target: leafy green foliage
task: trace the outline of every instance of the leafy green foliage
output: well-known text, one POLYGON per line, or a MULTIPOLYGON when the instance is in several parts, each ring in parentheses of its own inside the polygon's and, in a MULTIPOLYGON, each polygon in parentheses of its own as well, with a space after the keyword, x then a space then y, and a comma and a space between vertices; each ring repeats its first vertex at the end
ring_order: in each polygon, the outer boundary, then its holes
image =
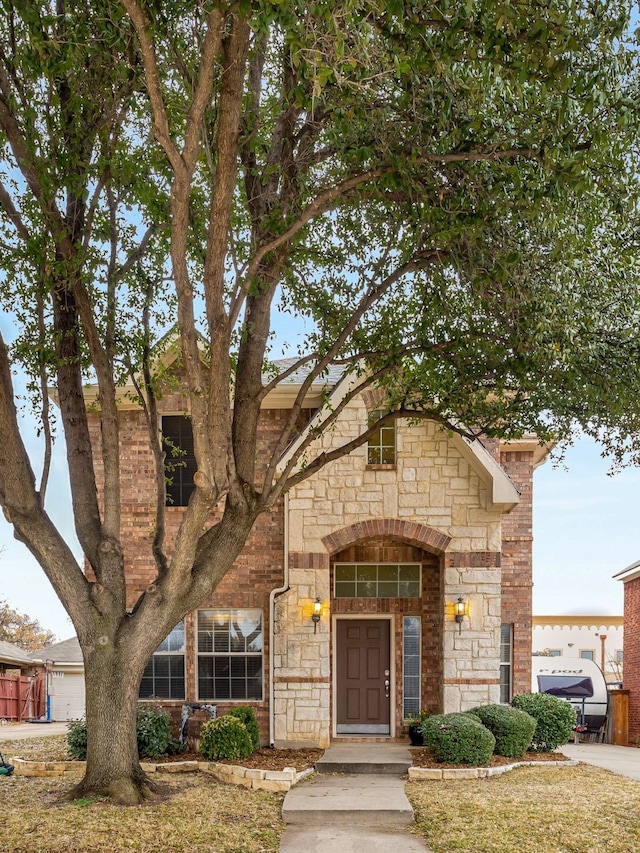
POLYGON ((240 705, 230 709, 226 713, 226 715, 238 718, 245 726, 250 735, 254 751, 260 747, 260 733, 259 726, 254 709, 249 706, 244 706, 240 705))
POLYGON ((427 718, 422 725, 424 745, 432 751, 438 761, 455 764, 465 763, 474 766, 486 764, 493 753, 496 741, 492 733, 473 714, 461 713, 442 714, 427 718))
POLYGON ((230 759, 236 760, 244 758, 251 754, 254 750, 251 736, 243 722, 235 716, 227 714, 207 722, 202 726, 200 734, 200 751, 205 759, 209 760, 230 759))
POLYGON ((140 757, 157 758, 167 753, 173 740, 168 713, 158 708, 150 706, 139 708, 137 716, 136 735, 140 757))
POLYGON ((576 712, 569 702, 545 693, 516 694, 513 698, 511 704, 516 708, 526 712, 536 720, 536 727, 533 735, 531 748, 535 751, 542 752, 552 751, 569 741, 573 729, 576 724, 576 712))
MULTIPOLYGON (((168 713, 152 706, 139 709, 137 714, 136 733, 139 756, 155 759, 172 752, 180 751, 181 746, 173 737, 168 713)), ((70 756, 77 760, 85 760, 87 751, 87 724, 85 719, 70 722, 67 731, 67 747, 70 756)))
POLYGON ((507 757, 518 757, 528 750, 531 744, 536 725, 536 720, 526 712, 510 706, 502 705, 490 705, 476 708, 469 712, 478 718, 483 725, 491 731, 496 741, 493 753, 507 757))
POLYGON ((75 760, 86 760, 87 750, 87 728, 85 720, 74 720, 69 722, 67 729, 67 749, 71 758, 75 760))
MULTIPOLYGON (((127 656, 149 656, 179 619, 210 595, 237 557, 258 516, 274 507, 280 496, 334 458, 367 441, 365 433, 328 453, 314 440, 331 428, 351 398, 377 383, 385 418, 428 419, 469 436, 518 437, 530 432, 567 443, 578 429, 598 438, 616 462, 640 458, 640 274, 637 224, 640 55, 627 1, 532 0, 510 3, 353 0, 258 0, 254 3, 22 2, 0 1, 0 306, 13 324, 11 340, 0 339, 0 502, 18 537, 39 558, 81 636, 105 638, 99 655, 85 642, 85 667, 89 674, 115 649, 110 686, 92 677, 93 690, 126 687, 132 726, 138 669, 122 665, 127 656), (134 401, 146 422, 156 487, 145 529, 153 531, 145 558, 162 583, 150 583, 129 610, 120 522, 123 485, 118 400, 134 401), (338 406, 325 394, 312 428, 296 445, 306 388, 269 453, 257 445, 261 405, 288 377, 268 368, 276 314, 307 332, 296 350, 310 388, 340 370, 354 380, 338 406), (167 544, 165 476, 157 427, 161 394, 179 387, 192 420, 198 478, 179 536, 167 544), (44 509, 54 423, 48 400, 55 385, 67 451, 76 532, 84 553, 79 561, 44 509), (37 482, 17 418, 15 378, 26 383, 46 446, 41 483, 37 482), (95 398, 89 426, 84 394, 95 398), (175 343, 181 360, 162 359, 175 343), (96 578, 90 592, 83 559, 96 578), (214 506, 224 507, 211 525, 206 523, 214 506)), ((103 754, 96 789, 108 778, 107 756, 103 754)))

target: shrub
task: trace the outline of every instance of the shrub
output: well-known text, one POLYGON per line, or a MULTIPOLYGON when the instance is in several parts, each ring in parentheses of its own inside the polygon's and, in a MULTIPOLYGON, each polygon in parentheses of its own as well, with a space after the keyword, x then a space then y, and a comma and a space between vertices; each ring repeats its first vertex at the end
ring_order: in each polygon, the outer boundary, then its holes
POLYGON ((566 701, 545 693, 528 693, 514 696, 512 700, 513 706, 530 714, 536 721, 536 726, 533 736, 531 747, 534 751, 543 752, 549 752, 568 742, 576 722, 576 713, 573 707, 566 701))
POLYGON ((87 729, 85 720, 74 720, 69 722, 67 729, 67 749, 70 756, 75 760, 86 760, 87 748, 87 729))
POLYGON ((138 710, 136 731, 139 756, 155 759, 168 752, 173 740, 168 713, 152 706, 142 708, 138 710))
POLYGON ((229 759, 236 760, 244 758, 253 752, 253 746, 250 734, 242 721, 236 717, 227 714, 207 722, 202 726, 200 734, 200 751, 207 760, 229 759))
MULTIPOLYGON (((152 707, 146 707, 138 710, 136 729, 138 752, 139 756, 156 759, 170 751, 177 751, 176 746, 181 747, 172 736, 168 714, 160 709, 152 707)), ((87 746, 87 726, 85 720, 76 720, 69 723, 67 733, 67 748, 70 756, 77 760, 86 760, 87 746)))
POLYGON ((495 748, 495 737, 474 715, 465 713, 451 713, 453 714, 436 715, 426 718, 422 724, 424 745, 430 749, 438 761, 453 764, 465 763, 475 766, 487 764, 495 748))
POLYGON ((492 732, 496 741, 494 753, 506 757, 516 757, 521 755, 529 749, 536 726, 536 720, 529 714, 522 710, 506 705, 490 705, 479 707, 470 712, 479 719, 482 724, 492 732))
POLYGON ((248 706, 237 706, 227 711, 227 715, 235 717, 244 723, 251 738, 254 751, 260 748, 260 733, 259 726, 254 709, 248 706))

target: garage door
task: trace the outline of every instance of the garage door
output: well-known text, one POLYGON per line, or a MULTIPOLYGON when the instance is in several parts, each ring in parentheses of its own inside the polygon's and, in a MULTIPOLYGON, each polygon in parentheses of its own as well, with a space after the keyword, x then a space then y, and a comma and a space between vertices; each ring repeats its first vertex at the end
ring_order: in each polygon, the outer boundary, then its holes
POLYGON ((65 721, 82 718, 85 714, 85 691, 84 676, 82 672, 59 669, 55 669, 50 673, 49 682, 49 692, 52 721, 65 721))

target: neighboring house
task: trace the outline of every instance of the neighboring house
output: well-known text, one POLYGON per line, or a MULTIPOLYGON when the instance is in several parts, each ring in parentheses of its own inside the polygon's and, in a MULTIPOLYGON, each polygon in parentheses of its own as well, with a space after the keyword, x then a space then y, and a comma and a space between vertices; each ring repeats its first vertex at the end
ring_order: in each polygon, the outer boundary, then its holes
MULTIPOLYGON (((532 474, 547 454, 533 436, 511 444, 471 442, 442 430, 436 423, 401 421, 380 431, 367 445, 333 462, 290 491, 271 514, 260 517, 234 567, 208 600, 176 627, 149 661, 139 695, 179 709, 184 700, 218 705, 219 714, 236 701, 253 705, 260 721, 263 741, 280 746, 327 745, 333 736, 402 736, 409 716, 424 707, 433 712, 465 710, 482 703, 508 701, 512 693, 530 690, 531 616, 532 474)), ((153 466, 143 414, 124 389, 121 408, 122 525, 130 607, 155 576, 148 540, 153 526, 154 484, 150 478, 153 466)), ((168 389, 161 398, 162 432, 185 451, 184 466, 173 471, 167 515, 167 540, 174 536, 193 485, 189 464, 190 428, 184 395, 168 389)), ((331 430, 319 438, 313 448, 328 450, 362 433, 381 398, 368 390, 345 406, 331 430)), ((261 428, 265 449, 274 441, 303 379, 295 375, 264 401, 261 428)), ((308 429, 330 383, 336 401, 344 391, 338 376, 311 387, 306 401, 308 429)), ((96 450, 101 439, 97 415, 91 426, 96 450)), ((87 390, 88 406, 95 391, 87 390)))
POLYGON ((83 656, 78 639, 74 637, 46 647, 39 651, 31 654, 31 660, 45 666, 46 675, 47 717, 53 721, 65 721, 83 718, 85 714, 85 689, 83 656))
POLYGON ((640 560, 615 575, 614 578, 624 583, 624 655, 625 665, 623 687, 629 691, 629 742, 640 746, 640 560))
POLYGON ((0 641, 0 675, 10 671, 15 674, 28 675, 32 675, 34 671, 34 663, 28 652, 13 644, 4 641, 0 641))
POLYGON ((39 717, 43 709, 43 692, 44 682, 42 669, 36 665, 27 652, 15 645, 4 641, 0 641, 0 719, 5 720, 20 721, 39 717))
POLYGON ((623 616, 564 615, 534 616, 533 615, 533 654, 585 658, 595 661, 603 671, 607 682, 622 682, 623 662, 623 616))

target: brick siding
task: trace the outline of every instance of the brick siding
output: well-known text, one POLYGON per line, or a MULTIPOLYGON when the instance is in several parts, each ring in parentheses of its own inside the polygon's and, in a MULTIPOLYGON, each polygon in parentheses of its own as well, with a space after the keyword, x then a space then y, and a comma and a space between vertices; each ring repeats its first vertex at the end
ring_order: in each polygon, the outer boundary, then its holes
POLYGON ((629 690, 629 740, 631 744, 640 745, 640 577, 624 583, 624 637, 623 642, 624 688, 629 690))
POLYGON ((500 457, 500 463, 521 493, 520 503, 502 519, 502 600, 501 613, 502 623, 513 625, 513 655, 512 664, 513 694, 531 691, 532 617, 532 503, 533 453, 520 451, 503 452, 500 457))

